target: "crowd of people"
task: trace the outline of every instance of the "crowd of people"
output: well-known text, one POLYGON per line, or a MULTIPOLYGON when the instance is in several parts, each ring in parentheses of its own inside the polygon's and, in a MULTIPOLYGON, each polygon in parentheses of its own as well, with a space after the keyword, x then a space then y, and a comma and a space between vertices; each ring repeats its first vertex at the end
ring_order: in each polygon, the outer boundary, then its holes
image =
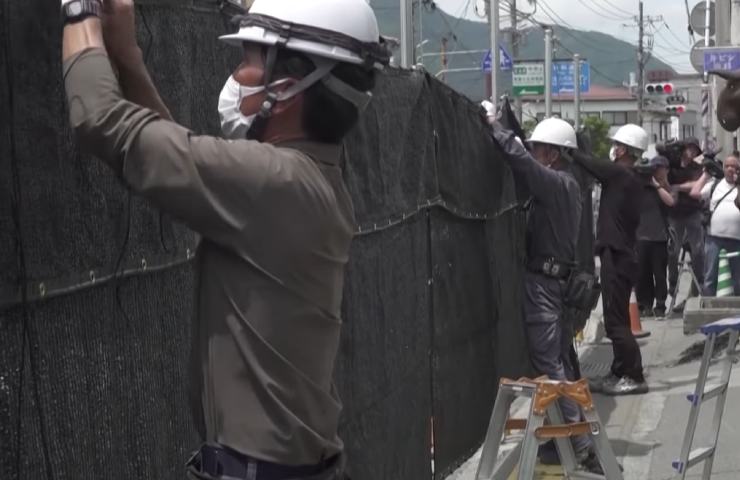
MULTIPOLYGON (((690 263, 694 278, 688 296, 714 296, 716 293, 720 252, 724 250, 729 253, 740 251, 740 212, 735 204, 737 197, 738 155, 735 151, 719 161, 714 152, 702 153, 700 142, 695 137, 658 146, 658 156, 640 162, 634 169, 644 189, 641 195, 640 220, 637 232, 638 276, 636 286, 636 295, 642 316, 666 317, 666 302, 669 295, 676 297, 680 272, 684 263, 690 263)), ((676 306, 673 313, 681 313, 685 304, 685 300, 676 306)), ((734 257, 729 260, 735 269, 739 264, 734 257)), ((736 285, 735 293, 740 294, 740 285, 736 285)))
MULTIPOLYGON (((612 344, 613 360, 608 375, 588 380, 591 390, 609 395, 643 394, 648 392, 639 346, 630 327, 629 304, 634 289, 642 315, 665 317, 668 295, 676 296, 681 266, 688 256, 696 280, 689 295, 712 295, 716 293, 720 252, 740 252, 740 202, 737 195, 738 155, 735 151, 719 162, 714 151, 703 153, 698 139, 675 140, 656 147, 657 155, 648 156, 648 134, 640 126, 627 124, 612 134, 609 160, 592 157, 571 125, 561 119, 546 119, 538 124, 525 144, 497 121, 495 109, 489 102, 484 102, 487 118, 492 127, 494 139, 501 149, 518 182, 526 186, 532 197, 531 209, 528 215, 527 268, 525 279, 525 325, 532 364, 537 374, 557 380, 576 380, 579 376, 578 359, 572 354, 573 330, 566 313, 566 307, 593 308, 593 301, 579 302, 572 294, 584 288, 573 287, 574 278, 582 277, 582 270, 575 260, 582 210, 580 189, 572 170, 575 163, 587 171, 601 186, 595 248, 601 262, 601 292, 606 333, 612 344)), ((583 469, 596 473, 602 472, 587 437, 574 437, 573 446, 583 469)), ((566 422, 580 421, 580 412, 570 400, 560 400, 560 406, 566 422)), ((740 295, 740 257, 729 257, 735 292, 740 295)), ((542 463, 555 463, 557 455, 547 445, 539 450, 542 463)))

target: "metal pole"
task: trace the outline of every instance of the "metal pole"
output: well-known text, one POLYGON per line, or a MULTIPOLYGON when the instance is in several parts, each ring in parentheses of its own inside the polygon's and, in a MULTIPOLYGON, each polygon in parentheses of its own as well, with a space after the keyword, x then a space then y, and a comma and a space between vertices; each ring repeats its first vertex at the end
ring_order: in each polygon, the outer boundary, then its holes
POLYGON ((489 0, 488 5, 488 12, 490 32, 491 58, 492 62, 491 85, 491 101, 496 105, 498 101, 498 90, 500 70, 499 30, 499 0, 489 0))
POLYGON ((643 6, 643 2, 640 0, 639 5, 638 28, 639 32, 638 49, 638 96, 638 125, 642 126, 644 121, 644 116, 643 112, 644 108, 644 92, 645 88, 644 81, 645 57, 644 50, 644 27, 643 6))
POLYGON ((400 24, 401 30, 400 34, 401 52, 401 68, 410 68, 414 62, 413 53, 414 47, 413 40, 413 8, 412 4, 413 0, 400 0, 400 24))
MULTIPOLYGON (((510 44, 512 59, 513 62, 519 57, 519 45, 518 40, 519 36, 518 31, 517 4, 517 0, 509 0, 510 10, 511 33, 510 38, 510 44)), ((521 97, 515 97, 515 109, 517 118, 520 123, 522 122, 523 110, 522 100, 521 97)))
POLYGON ((422 58, 424 46, 423 25, 423 5, 422 0, 418 0, 418 8, 417 12, 419 19, 419 52, 414 52, 414 58, 422 58))
POLYGON ((577 132, 580 128, 581 124, 581 83, 580 79, 581 75, 581 61, 580 54, 574 54, 573 58, 574 64, 574 92, 575 128, 577 132))
MULTIPOLYGON (((711 136, 711 106, 712 100, 711 95, 711 91, 709 83, 709 76, 707 71, 703 71, 702 98, 702 105, 707 107, 702 109, 702 124, 705 134, 705 149, 708 145, 711 136)), ((710 44, 711 12, 711 0, 706 0, 705 5, 705 25, 704 46, 709 48, 710 44)))
POLYGON ((553 30, 548 27, 545 30, 545 64, 544 68, 545 82, 545 117, 549 119, 552 115, 552 67, 553 45, 553 30))

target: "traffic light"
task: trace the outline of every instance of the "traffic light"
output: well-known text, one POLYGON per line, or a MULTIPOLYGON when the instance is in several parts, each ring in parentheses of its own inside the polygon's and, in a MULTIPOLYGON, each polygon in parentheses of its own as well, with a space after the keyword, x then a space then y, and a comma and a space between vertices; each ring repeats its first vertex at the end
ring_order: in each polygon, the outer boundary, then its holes
POLYGON ((666 98, 666 103, 670 105, 682 104, 686 103, 686 99, 683 95, 679 94, 675 95, 673 95, 666 98))
POLYGON ((666 112, 670 114, 677 115, 683 114, 686 110, 686 106, 684 105, 669 105, 665 107, 666 112))
POLYGON ((645 89, 648 94, 660 95, 673 93, 674 88, 672 83, 660 82, 662 83, 651 83, 646 85, 645 89))

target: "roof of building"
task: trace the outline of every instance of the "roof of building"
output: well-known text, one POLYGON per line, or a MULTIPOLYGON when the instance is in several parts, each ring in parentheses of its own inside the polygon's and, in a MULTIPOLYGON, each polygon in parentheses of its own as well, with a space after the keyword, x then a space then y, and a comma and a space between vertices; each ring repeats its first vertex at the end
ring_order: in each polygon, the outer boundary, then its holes
MULTIPOLYGON (((629 89, 622 87, 608 87, 596 85, 591 85, 589 92, 581 94, 581 101, 634 101, 636 97, 631 94, 629 89)), ((574 93, 564 93, 559 95, 553 95, 553 101, 573 101, 574 93)), ((524 96, 523 101, 532 101, 545 100, 543 95, 535 96, 524 96)))

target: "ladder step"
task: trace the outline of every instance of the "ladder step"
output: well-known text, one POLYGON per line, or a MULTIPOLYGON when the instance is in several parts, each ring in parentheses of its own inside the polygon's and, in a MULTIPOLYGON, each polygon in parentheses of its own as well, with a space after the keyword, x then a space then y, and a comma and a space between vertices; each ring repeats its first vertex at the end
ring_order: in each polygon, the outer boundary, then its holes
POLYGON ((704 390, 703 395, 699 396, 694 394, 687 395, 687 399, 695 406, 705 401, 718 396, 726 391, 728 384, 726 383, 721 383, 709 387, 704 390))
POLYGON ((677 470, 680 473, 712 456, 715 451, 715 447, 704 447, 693 450, 690 455, 686 466, 679 460, 673 461, 672 464, 673 468, 677 470))
POLYGON ((580 422, 578 423, 559 425, 549 425, 540 427, 536 429, 535 434, 538 439, 544 439, 567 438, 575 436, 592 434, 594 427, 598 432, 598 426, 592 427, 591 422, 580 422))

